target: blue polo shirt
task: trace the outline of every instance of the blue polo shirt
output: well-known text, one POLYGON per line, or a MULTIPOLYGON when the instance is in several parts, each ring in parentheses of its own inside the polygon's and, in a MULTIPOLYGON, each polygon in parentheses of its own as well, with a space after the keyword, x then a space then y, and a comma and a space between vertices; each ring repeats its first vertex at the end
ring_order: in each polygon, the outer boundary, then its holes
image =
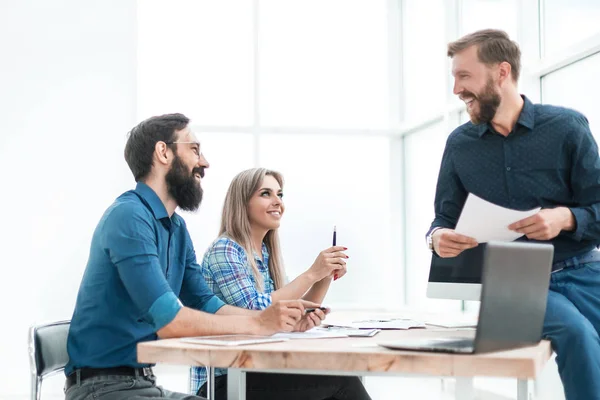
MULTIPOLYGON (((500 135, 488 124, 475 125, 470 122, 465 123, 452 132, 448 138, 442 161, 437 184, 435 202, 435 218, 430 229, 437 227, 455 228, 469 192, 498 205, 517 210, 529 210, 537 207, 550 208, 561 206, 569 207, 575 217, 576 229, 572 232, 563 231, 555 238, 546 242, 554 245, 554 262, 560 261, 589 251, 600 244, 600 161, 597 144, 590 131, 587 119, 579 112, 566 108, 548 105, 533 104, 523 95, 524 104, 516 125, 507 137, 500 135)), ((521 241, 529 241, 525 236, 521 241)))
POLYGON ((156 332, 174 319, 182 305, 213 314, 224 305, 207 286, 197 262, 192 242, 183 219, 175 213, 170 219, 162 202, 154 191, 143 183, 138 183, 136 189, 122 194, 104 213, 93 235, 88 263, 80 287, 68 337, 67 348, 70 359, 65 369, 66 376, 81 367, 104 368, 120 366, 144 367, 149 365, 137 363, 136 348, 137 343, 157 339, 156 332))

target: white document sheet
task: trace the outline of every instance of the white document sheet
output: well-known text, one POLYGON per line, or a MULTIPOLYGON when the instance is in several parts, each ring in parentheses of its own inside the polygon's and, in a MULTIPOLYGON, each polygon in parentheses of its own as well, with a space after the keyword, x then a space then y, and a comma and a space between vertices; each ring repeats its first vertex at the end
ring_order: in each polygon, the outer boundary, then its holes
POLYGON ((506 208, 496 205, 470 193, 467 199, 455 229, 456 232, 476 239, 479 243, 483 243, 491 241, 512 241, 524 235, 510 230, 509 231, 508 226, 513 223, 533 215, 540 211, 540 207, 527 211, 519 211, 506 208))
POLYGON ((388 329, 393 330, 402 330, 414 328, 425 328, 425 324, 421 321, 403 318, 376 318, 372 319, 355 320, 346 322, 337 322, 330 325, 358 329, 380 329, 384 330, 388 329))
POLYGON ((314 339, 333 338, 337 338, 348 337, 348 335, 343 333, 337 332, 332 332, 316 327, 304 332, 295 332, 277 333, 271 336, 271 338, 278 339, 314 339))

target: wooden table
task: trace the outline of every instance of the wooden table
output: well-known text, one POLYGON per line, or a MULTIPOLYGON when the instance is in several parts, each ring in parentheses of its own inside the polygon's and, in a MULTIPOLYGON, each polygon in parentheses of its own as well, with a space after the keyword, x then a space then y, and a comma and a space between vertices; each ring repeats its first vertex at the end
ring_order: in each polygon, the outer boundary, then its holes
POLYGON ((517 378, 517 400, 533 399, 534 394, 528 383, 535 380, 552 354, 549 342, 543 341, 537 346, 508 351, 476 355, 464 355, 390 350, 375 345, 379 342, 408 337, 449 337, 473 335, 473 331, 463 331, 430 328, 399 331, 383 331, 371 338, 344 338, 301 340, 292 340, 285 342, 243 346, 231 348, 184 343, 177 339, 162 340, 138 344, 138 361, 145 363, 169 363, 182 365, 219 367, 228 368, 228 399, 245 399, 245 373, 249 371, 262 372, 345 375, 401 375, 412 374, 457 377, 456 399, 469 399, 473 397, 473 377, 477 376, 517 378))

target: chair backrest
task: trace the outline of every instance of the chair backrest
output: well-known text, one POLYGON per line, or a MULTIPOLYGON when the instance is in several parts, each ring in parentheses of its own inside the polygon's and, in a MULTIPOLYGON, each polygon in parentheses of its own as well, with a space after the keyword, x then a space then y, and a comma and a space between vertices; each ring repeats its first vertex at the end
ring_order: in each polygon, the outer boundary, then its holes
POLYGON ((30 362, 32 374, 39 378, 42 378, 50 374, 63 370, 69 359, 67 351, 67 338, 70 325, 70 321, 61 321, 48 324, 30 327, 29 346, 30 362))

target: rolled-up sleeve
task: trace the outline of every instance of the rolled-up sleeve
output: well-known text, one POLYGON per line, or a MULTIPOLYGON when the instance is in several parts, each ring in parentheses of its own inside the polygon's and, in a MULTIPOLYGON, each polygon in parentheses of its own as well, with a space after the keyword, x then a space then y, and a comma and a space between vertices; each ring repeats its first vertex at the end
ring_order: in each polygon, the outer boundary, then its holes
POLYGON ((156 331, 171 322, 182 307, 181 303, 170 287, 164 276, 159 262, 157 245, 151 221, 152 216, 146 211, 129 204, 121 204, 108 214, 102 239, 103 247, 116 267, 121 281, 135 305, 139 310, 141 319, 151 324, 156 331))
POLYGON ((204 259, 202 266, 211 276, 215 283, 218 287, 226 303, 243 308, 255 310, 262 310, 268 307, 272 304, 272 298, 269 293, 259 292, 255 285, 255 281, 251 267, 247 261, 247 256, 243 248, 235 242, 227 238, 222 238, 215 243, 209 250, 204 259))

